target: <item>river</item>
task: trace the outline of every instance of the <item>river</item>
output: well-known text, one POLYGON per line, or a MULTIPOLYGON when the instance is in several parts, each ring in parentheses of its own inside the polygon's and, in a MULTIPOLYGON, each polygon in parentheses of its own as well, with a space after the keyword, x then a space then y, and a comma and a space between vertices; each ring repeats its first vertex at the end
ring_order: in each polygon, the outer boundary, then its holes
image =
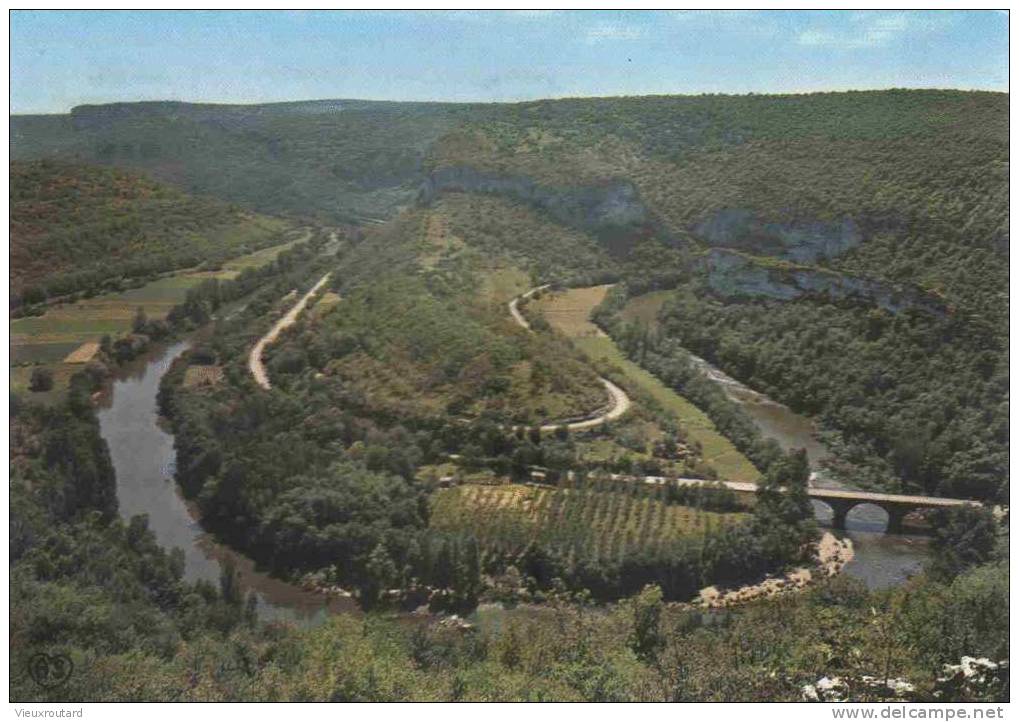
MULTIPOLYGON (((189 347, 186 341, 158 348, 127 365, 114 378, 111 385, 99 400, 98 418, 102 435, 108 445, 116 474, 120 514, 126 519, 139 514, 147 514, 150 528, 163 548, 179 548, 185 553, 185 578, 190 581, 203 579, 217 584, 224 564, 230 560, 238 571, 241 587, 257 594, 259 615, 262 619, 288 621, 301 625, 315 625, 334 612, 357 612, 357 604, 350 598, 336 597, 329 599, 258 571, 251 559, 219 543, 203 530, 195 508, 182 497, 174 478, 175 453, 172 436, 157 411, 157 395, 160 381, 174 359, 189 347)), ((876 588, 898 584, 921 567, 928 555, 928 540, 921 536, 893 536, 884 534, 885 514, 875 507, 860 506, 849 515, 847 535, 853 540, 857 555, 844 571, 876 588)), ((815 438, 813 422, 743 386, 700 359, 702 368, 726 389, 730 396, 744 407, 766 435, 776 438, 784 448, 805 447, 815 467, 828 452, 815 438)), ((839 485, 836 480, 818 479, 821 485, 839 485)), ((820 506, 817 513, 823 520, 825 509, 820 506)))
POLYGON ((259 617, 268 620, 286 620, 302 625, 316 625, 329 613, 357 610, 356 602, 348 598, 335 598, 327 602, 323 595, 309 592, 256 570, 252 560, 216 542, 201 526, 195 509, 181 495, 174 478, 175 453, 173 439, 157 409, 157 395, 160 381, 174 359, 188 348, 188 342, 180 342, 159 348, 129 364, 115 376, 110 389, 101 397, 97 414, 102 435, 108 445, 115 471, 120 514, 126 519, 143 513, 148 516, 149 526, 164 549, 180 548, 185 554, 185 578, 190 581, 207 580, 218 585, 222 565, 229 560, 235 565, 245 595, 250 590, 257 594, 259 617))
MULTIPOLYGON (((845 535, 853 541, 855 557, 844 569, 844 573, 862 580, 869 588, 876 589, 897 585, 921 569, 930 556, 930 537, 912 534, 892 535, 884 533, 888 515, 881 509, 868 503, 856 507, 847 515, 845 535)), ((735 380, 705 360, 691 354, 691 359, 700 370, 723 388, 728 396, 742 407, 765 436, 775 439, 783 449, 802 448, 806 450, 813 472, 810 484, 820 487, 852 489, 860 488, 833 477, 821 467, 821 462, 831 453, 816 437, 816 425, 811 419, 799 414, 735 380)), ((832 510, 822 503, 814 501, 815 513, 822 523, 830 523, 832 510)))

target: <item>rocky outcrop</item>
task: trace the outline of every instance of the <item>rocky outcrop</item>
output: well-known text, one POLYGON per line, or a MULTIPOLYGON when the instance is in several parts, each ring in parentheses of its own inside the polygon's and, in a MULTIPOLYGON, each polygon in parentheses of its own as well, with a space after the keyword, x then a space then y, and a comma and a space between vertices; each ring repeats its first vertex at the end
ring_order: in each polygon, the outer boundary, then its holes
POLYGON ((948 312, 944 302, 937 298, 912 287, 815 268, 807 268, 773 262, 769 264, 728 249, 711 249, 700 264, 711 290, 720 296, 731 298, 769 298, 788 301, 804 297, 819 297, 831 299, 855 299, 872 304, 896 314, 909 309, 917 309, 940 316, 948 312))
POLYGON ((464 166, 451 166, 435 170, 426 179, 419 192, 419 202, 425 205, 430 204, 443 192, 467 192, 493 194, 532 205, 546 212, 560 223, 592 233, 608 241, 611 250, 625 251, 634 238, 653 232, 657 225, 632 183, 624 180, 611 180, 595 185, 568 187, 557 187, 542 185, 525 176, 495 173, 464 166))
POLYGON ((696 236, 710 246, 741 250, 757 255, 775 256, 802 263, 814 263, 820 259, 833 258, 860 244, 862 240, 862 232, 856 221, 849 217, 833 222, 806 220, 782 223, 762 221, 753 211, 742 209, 724 209, 716 212, 695 226, 693 231, 696 236))

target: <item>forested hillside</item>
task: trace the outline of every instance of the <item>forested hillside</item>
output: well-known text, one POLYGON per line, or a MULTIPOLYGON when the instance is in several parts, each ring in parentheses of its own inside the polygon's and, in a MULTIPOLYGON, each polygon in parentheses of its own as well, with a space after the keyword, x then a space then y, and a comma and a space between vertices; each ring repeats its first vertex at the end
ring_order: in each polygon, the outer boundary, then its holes
POLYGON ((436 145, 430 162, 438 179, 449 178, 447 168, 472 168, 445 182, 446 191, 521 196, 520 178, 533 183, 525 189, 547 213, 571 223, 554 205, 561 188, 632 184, 632 192, 595 206, 591 219, 604 219, 591 233, 616 232, 611 247, 631 296, 658 287, 683 287, 682 302, 667 305, 653 337, 646 330, 615 328, 617 333, 664 348, 672 340, 716 363, 732 375, 799 410, 818 416, 834 437, 843 476, 861 483, 980 498, 1007 499, 1007 292, 1008 240, 1006 96, 985 93, 891 91, 800 96, 672 97, 545 101, 508 106, 501 115, 474 119, 436 145), (649 236, 684 251, 653 268, 626 263, 649 236), (641 222, 625 226, 604 221, 607 208, 621 206, 641 222))
POLYGON ((189 192, 215 196, 268 213, 292 213, 343 221, 392 216, 398 206, 411 203, 423 177, 421 161, 428 145, 453 125, 469 106, 336 100, 251 106, 202 105, 170 102, 136 103, 77 107, 67 116, 12 116, 12 159, 56 157, 142 169, 162 180, 175 182, 189 192))
POLYGON ((218 200, 186 195, 173 186, 157 183, 143 175, 112 168, 50 160, 12 163, 10 169, 11 286, 13 299, 29 303, 77 292, 96 293, 111 282, 127 279, 135 281, 176 269, 207 263, 211 267, 223 260, 280 241, 280 234, 291 225, 284 221, 254 214, 218 200))
MULTIPOLYGON (((167 102, 76 108, 69 117, 13 117, 12 157, 73 157, 149 169, 160 177, 255 208, 317 214, 327 217, 392 217, 415 203, 428 209, 432 231, 471 248, 475 259, 503 255, 533 278, 583 284, 623 281, 631 296, 657 288, 686 288, 683 315, 673 305, 659 332, 713 360, 731 374, 820 419, 837 438, 845 472, 872 484, 1001 499, 1007 474, 1007 424, 1002 390, 1007 383, 1008 164, 1007 95, 981 92, 893 90, 780 96, 670 96, 552 100, 500 105, 415 104, 326 101, 259 106, 201 106, 167 102)), ((380 243, 355 272, 370 275, 408 258, 399 243, 380 243)), ((461 283, 448 269, 465 261, 448 253, 427 276, 430 287, 461 283)), ((409 299, 421 292, 420 281, 398 292, 409 299)), ((425 216, 417 209, 397 223, 419 223, 425 216)), ((362 356, 357 375, 369 371, 362 356)))

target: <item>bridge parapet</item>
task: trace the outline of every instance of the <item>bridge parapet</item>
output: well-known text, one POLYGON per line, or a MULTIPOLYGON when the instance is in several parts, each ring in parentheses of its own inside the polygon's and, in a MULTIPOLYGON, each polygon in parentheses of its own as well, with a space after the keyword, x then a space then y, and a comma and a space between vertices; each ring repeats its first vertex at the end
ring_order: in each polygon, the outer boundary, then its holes
MULTIPOLYGON (((872 504, 884 510, 888 515, 887 533, 901 533, 905 517, 915 511, 922 509, 952 508, 962 506, 983 506, 978 502, 970 500, 914 495, 893 494, 842 489, 810 487, 807 491, 809 497, 823 502, 833 509, 833 526, 837 529, 844 529, 848 513, 857 506, 863 504, 872 504)), ((757 491, 757 485, 751 482, 740 482, 722 481, 723 485, 737 493, 752 494, 757 491)), ((677 482, 685 485, 706 483, 702 479, 676 479, 677 482)), ((665 480, 657 477, 649 477, 644 480, 648 483, 664 483, 665 480)))

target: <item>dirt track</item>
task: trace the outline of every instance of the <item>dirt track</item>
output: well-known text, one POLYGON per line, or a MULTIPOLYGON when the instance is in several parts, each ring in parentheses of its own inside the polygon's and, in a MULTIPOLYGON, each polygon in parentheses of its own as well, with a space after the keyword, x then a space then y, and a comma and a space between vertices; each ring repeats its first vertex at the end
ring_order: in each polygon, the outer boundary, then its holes
POLYGON ((303 310, 312 296, 326 283, 331 274, 327 273, 282 317, 272 327, 264 336, 259 339, 249 354, 249 368, 257 384, 264 389, 269 390, 271 386, 262 358, 265 347, 274 342, 282 331, 295 323, 300 314, 303 310))
MULTIPOLYGON (((631 405, 631 400, 623 390, 607 379, 599 377, 606 389, 610 400, 611 408, 607 411, 590 418, 565 424, 548 424, 540 427, 542 431, 553 431, 564 426, 570 430, 580 430, 592 428, 619 418, 628 411, 631 405)), ((520 312, 518 306, 520 301, 532 297, 535 293, 548 288, 548 284, 532 289, 514 298, 509 304, 509 309, 512 316, 519 325, 528 331, 533 332, 530 325, 520 312)))
MULTIPOLYGON (((282 317, 273 326, 253 347, 249 355, 249 368, 257 384, 262 388, 268 390, 271 386, 262 358, 265 347, 275 342, 281 332, 294 324, 312 296, 321 289, 331 275, 327 273, 282 317)), ((619 418, 628 411, 631 405, 631 400, 623 390, 607 379, 599 377, 606 389, 609 399, 610 408, 606 411, 589 418, 565 424, 566 428, 573 430, 588 429, 619 418)), ((533 332, 526 320, 519 311, 518 302, 547 287, 547 285, 532 289, 526 293, 513 299, 509 305, 510 314, 521 327, 533 332)), ((542 431, 554 431, 564 424, 548 424, 540 427, 542 431)))

